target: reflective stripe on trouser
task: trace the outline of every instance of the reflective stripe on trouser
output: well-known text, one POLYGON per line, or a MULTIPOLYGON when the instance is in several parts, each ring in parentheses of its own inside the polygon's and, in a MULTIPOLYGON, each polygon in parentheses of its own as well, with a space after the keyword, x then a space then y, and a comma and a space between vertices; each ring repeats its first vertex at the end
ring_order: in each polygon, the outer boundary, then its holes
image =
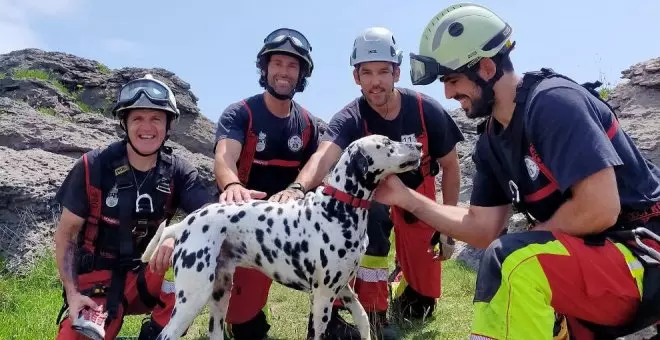
POLYGON ((621 245, 608 242, 601 246, 586 245, 583 239, 564 234, 544 231, 532 231, 504 235, 490 245, 483 254, 478 274, 474 302, 474 314, 471 334, 473 339, 552 339, 555 312, 594 323, 614 326, 624 324, 632 316, 640 302, 644 269, 628 249, 621 245))
POLYGON ((354 287, 360 301, 366 312, 382 312, 387 310, 388 306, 388 261, 387 257, 364 255, 361 260, 360 266, 358 269, 354 287))
MULTIPOLYGON (((160 327, 164 327, 170 319, 175 303, 175 296, 174 283, 170 281, 164 280, 164 275, 159 275, 151 271, 148 267, 144 267, 144 274, 148 292, 155 297, 157 296, 163 302, 164 308, 157 305, 152 308, 145 306, 140 299, 137 286, 137 273, 130 271, 127 275, 124 292, 124 298, 126 303, 126 307, 122 304, 118 304, 118 317, 105 327, 105 339, 115 339, 121 328, 124 315, 138 315, 151 313, 151 317, 160 327)), ((107 270, 102 270, 80 275, 78 279, 80 290, 88 289, 98 283, 110 286, 111 272, 107 270)), ((88 339, 71 328, 70 318, 68 316, 61 322, 59 332, 57 336, 57 340, 84 339, 88 339)), ((91 298, 98 304, 103 306, 107 305, 105 296, 91 298)))
POLYGON ((257 269, 237 267, 233 276, 233 285, 227 313, 226 323, 231 324, 240 324, 249 321, 257 315, 263 309, 268 319, 268 315, 266 306, 269 292, 272 282, 272 280, 257 269))

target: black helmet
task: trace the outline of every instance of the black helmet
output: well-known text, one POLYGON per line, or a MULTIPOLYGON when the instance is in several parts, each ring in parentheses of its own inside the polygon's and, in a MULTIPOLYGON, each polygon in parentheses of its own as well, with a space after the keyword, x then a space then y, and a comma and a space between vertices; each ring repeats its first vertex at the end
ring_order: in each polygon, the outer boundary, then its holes
POLYGON ((288 28, 279 28, 269 34, 264 40, 264 44, 257 56, 257 67, 261 70, 260 85, 265 88, 274 96, 281 99, 292 99, 293 93, 288 96, 283 96, 278 94, 268 85, 266 77, 266 66, 269 60, 270 54, 279 53, 289 55, 298 58, 301 62, 301 72, 296 86, 293 92, 302 92, 306 85, 306 78, 311 76, 314 66, 311 56, 312 47, 307 39, 303 34, 296 30, 288 28))

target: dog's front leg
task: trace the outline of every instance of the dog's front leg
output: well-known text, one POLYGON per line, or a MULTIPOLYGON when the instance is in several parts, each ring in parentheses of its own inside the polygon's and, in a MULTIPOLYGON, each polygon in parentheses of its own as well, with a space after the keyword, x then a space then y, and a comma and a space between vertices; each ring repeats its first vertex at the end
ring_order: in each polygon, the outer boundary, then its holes
POLYGON ((320 340, 322 337, 327 327, 329 321, 333 303, 335 299, 335 293, 326 288, 320 287, 312 292, 312 304, 311 308, 312 312, 312 336, 314 340, 320 340))
POLYGON ((365 310, 358 300, 356 295, 352 288, 348 284, 338 293, 338 298, 341 298, 343 303, 345 307, 349 309, 352 315, 358 329, 360 333, 362 339, 370 340, 371 336, 369 320, 365 310))

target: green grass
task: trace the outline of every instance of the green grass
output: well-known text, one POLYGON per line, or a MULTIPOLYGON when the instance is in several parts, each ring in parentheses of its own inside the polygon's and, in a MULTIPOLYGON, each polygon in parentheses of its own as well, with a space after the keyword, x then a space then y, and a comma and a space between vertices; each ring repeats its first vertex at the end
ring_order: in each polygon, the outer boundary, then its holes
MULTIPOLYGON (((54 339, 57 331, 55 320, 62 304, 60 283, 53 256, 49 254, 41 259, 30 274, 24 277, 18 277, 0 274, 0 339, 54 339)), ((443 264, 443 296, 440 300, 434 316, 423 325, 419 322, 397 321, 403 339, 465 339, 468 335, 472 311, 472 296, 474 291, 475 273, 457 261, 449 260, 443 264)), ((302 339, 306 336, 307 315, 309 308, 308 295, 274 283, 270 292, 268 305, 271 312, 271 328, 269 335, 271 339, 302 339)), ((207 339, 208 311, 206 307, 188 331, 186 339, 207 339)), ((143 316, 127 316, 120 336, 137 336, 143 316)), ((352 320, 348 313, 342 312, 347 320, 352 320)))
POLYGON ((105 65, 101 63, 98 63, 97 66, 97 70, 103 74, 110 74, 111 72, 111 70, 105 65))

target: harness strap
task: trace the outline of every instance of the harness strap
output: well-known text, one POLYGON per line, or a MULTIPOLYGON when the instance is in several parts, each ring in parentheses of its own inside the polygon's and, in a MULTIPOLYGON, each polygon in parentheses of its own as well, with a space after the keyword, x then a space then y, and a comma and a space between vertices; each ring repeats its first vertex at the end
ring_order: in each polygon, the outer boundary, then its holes
MULTIPOLYGON (((238 168, 238 175, 239 181, 243 184, 247 184, 253 163, 264 166, 291 167, 301 167, 301 161, 281 160, 282 159, 263 160, 255 159, 256 151, 256 147, 258 143, 258 135, 253 132, 252 125, 253 115, 247 100, 240 101, 246 109, 248 114, 248 127, 246 131, 245 141, 239 157, 238 168)), ((308 111, 302 106, 300 112, 304 120, 304 127, 302 131, 302 149, 305 150, 308 145, 311 138, 311 122, 308 111)))
POLYGON ((330 196, 342 202, 350 205, 357 208, 369 209, 371 206, 371 201, 359 198, 340 190, 331 186, 325 186, 322 193, 330 196))

